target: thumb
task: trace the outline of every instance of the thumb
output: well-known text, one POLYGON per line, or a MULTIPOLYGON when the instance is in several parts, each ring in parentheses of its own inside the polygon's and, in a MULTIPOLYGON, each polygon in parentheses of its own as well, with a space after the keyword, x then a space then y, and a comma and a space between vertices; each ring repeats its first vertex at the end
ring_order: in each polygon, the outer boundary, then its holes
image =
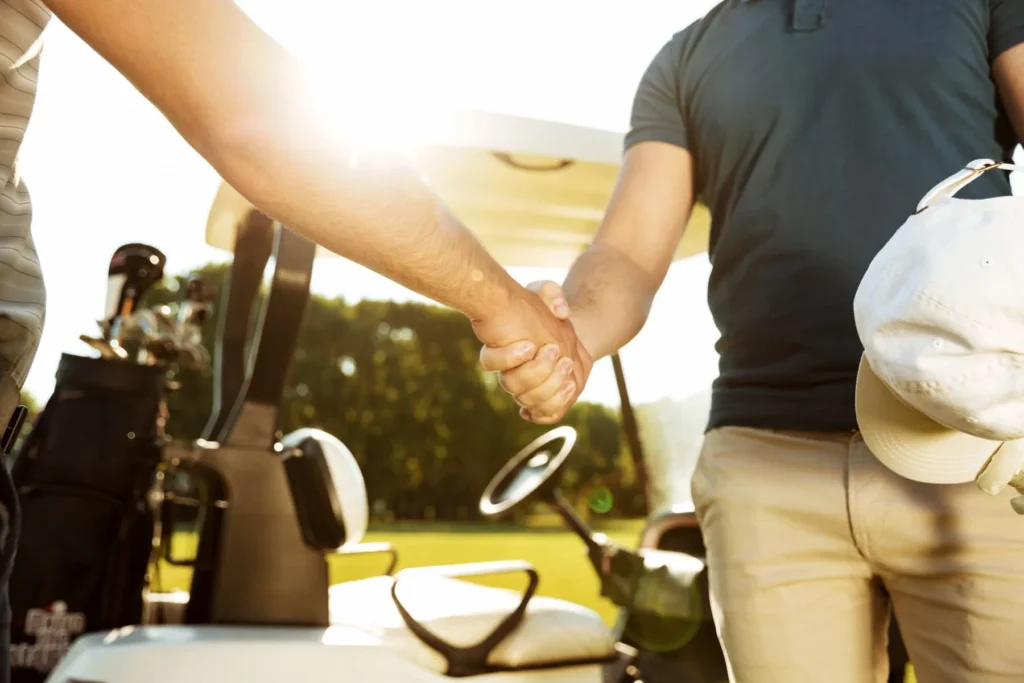
POLYGON ((545 280, 531 282, 526 288, 538 295, 554 316, 564 320, 569 318, 570 312, 569 306, 562 289, 560 285, 553 281, 545 280))
POLYGON ((1017 514, 1024 515, 1024 495, 1020 495, 1011 499, 1011 505, 1014 510, 1017 514))
POLYGON ((1010 484, 1015 482, 1016 476, 1024 466, 1024 443, 1018 440, 1003 443, 993 455, 976 479, 977 486, 984 492, 990 495, 997 495, 1010 484))

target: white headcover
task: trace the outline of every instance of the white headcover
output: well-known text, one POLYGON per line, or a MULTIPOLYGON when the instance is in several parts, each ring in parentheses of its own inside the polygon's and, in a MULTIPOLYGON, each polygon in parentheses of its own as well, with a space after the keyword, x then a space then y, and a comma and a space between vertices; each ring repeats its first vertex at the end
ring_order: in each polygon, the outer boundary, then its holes
POLYGON ((865 350, 858 377, 856 405, 858 423, 866 443, 881 463, 908 479, 931 483, 961 483, 974 480, 1001 443, 1024 438, 1024 197, 1000 197, 983 200, 958 200, 951 195, 985 171, 997 168, 1016 170, 1011 166, 979 159, 934 189, 870 264, 854 299, 854 315, 859 336, 865 350))
POLYGON ((331 476, 330 484, 334 487, 341 510, 345 529, 345 546, 354 545, 361 542, 367 530, 369 517, 368 498, 364 479, 359 466, 350 450, 337 438, 322 430, 310 428, 302 428, 289 434, 283 441, 296 444, 307 438, 312 438, 319 444, 324 454, 331 476))

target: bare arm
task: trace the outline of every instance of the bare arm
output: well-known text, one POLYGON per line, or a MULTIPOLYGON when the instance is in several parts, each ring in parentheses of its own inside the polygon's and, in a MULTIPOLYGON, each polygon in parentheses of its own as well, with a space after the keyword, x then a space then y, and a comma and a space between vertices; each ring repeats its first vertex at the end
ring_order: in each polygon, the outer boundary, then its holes
MULTIPOLYGON (((662 142, 639 142, 627 152, 606 215, 593 244, 573 264, 562 288, 551 282, 541 283, 537 295, 562 318, 566 312, 557 300, 564 295, 578 339, 584 350, 584 380, 589 374, 591 360, 613 353, 633 338, 646 322, 655 295, 663 281, 678 243, 682 237, 693 206, 692 156, 680 146, 662 142)), ((544 347, 535 359, 524 362, 507 348, 486 346, 480 354, 484 369, 501 372, 501 382, 522 407, 521 416, 545 424, 561 419, 579 394, 565 390, 569 368, 557 364, 557 356, 544 347)))
POLYGON ((634 337, 646 322, 655 294, 663 282, 676 247, 682 237, 693 207, 692 156, 684 148, 661 142, 640 142, 627 152, 604 220, 592 244, 571 267, 563 286, 572 314, 571 318, 581 342, 595 360, 615 352, 634 337))
POLYGON ((993 63, 993 76, 998 87, 1000 96, 1012 125, 1017 135, 1018 140, 1024 140, 1024 44, 1020 44, 1003 52, 993 63))
POLYGON ((235 188, 261 210, 329 249, 464 313, 476 322, 519 306, 527 295, 408 169, 397 163, 371 169, 349 167, 349 149, 311 105, 301 64, 248 18, 231 0, 45 0, 55 15, 131 81, 160 110, 189 143, 235 188))
MULTIPOLYGON (((634 100, 623 163, 603 221, 593 243, 574 263, 561 289, 555 283, 541 283, 537 292, 560 318, 568 312, 584 351, 580 359, 587 361, 613 353, 637 335, 646 321, 656 293, 661 286, 692 211, 694 200, 693 160, 684 105, 686 94, 681 72, 686 47, 696 25, 675 35, 659 50, 641 78, 634 100), (558 304, 563 292, 568 306, 558 304)), ((559 420, 569 410, 579 393, 571 394, 564 388, 568 370, 547 347, 525 363, 506 350, 488 345, 480 352, 483 368, 500 372, 503 386, 523 406, 522 417, 538 422, 559 420)), ((586 380, 591 366, 584 365, 586 380)))

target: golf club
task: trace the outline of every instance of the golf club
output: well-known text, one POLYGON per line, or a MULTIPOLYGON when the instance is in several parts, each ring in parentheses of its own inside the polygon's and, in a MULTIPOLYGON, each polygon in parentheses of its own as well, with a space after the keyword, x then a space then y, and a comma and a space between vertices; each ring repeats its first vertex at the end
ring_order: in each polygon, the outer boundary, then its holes
POLYGON ((131 243, 120 247, 114 252, 108 268, 108 279, 106 313, 105 320, 110 329, 116 319, 131 314, 136 308, 140 299, 151 286, 162 279, 166 257, 161 251, 152 246, 138 243, 131 243))

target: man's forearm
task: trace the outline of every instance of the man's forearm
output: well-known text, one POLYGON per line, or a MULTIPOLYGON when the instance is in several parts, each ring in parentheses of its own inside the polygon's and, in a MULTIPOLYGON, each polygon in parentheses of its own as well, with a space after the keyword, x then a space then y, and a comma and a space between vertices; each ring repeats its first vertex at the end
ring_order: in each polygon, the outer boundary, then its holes
POLYGON ((637 335, 647 320, 659 282, 653 282, 651 276, 625 255, 610 246, 595 244, 586 250, 571 267, 563 286, 571 312, 571 320, 582 344, 595 360, 617 351, 637 335))
MULTIPOLYGON (((334 116, 318 106, 316 89, 331 86, 307 81, 299 62, 264 34, 258 38, 263 48, 249 59, 263 63, 262 79, 238 87, 234 106, 238 108, 235 123, 216 140, 208 158, 216 159, 222 175, 233 187, 268 214, 333 252, 359 263, 403 285, 467 315, 471 320, 482 320, 508 309, 513 299, 526 293, 424 184, 410 163, 400 154, 372 148, 359 150, 359 117, 334 116)), ((355 100, 343 106, 352 110, 363 105, 355 100)))
POLYGON ((422 183, 409 167, 397 160, 351 166, 345 146, 305 151, 300 143, 291 147, 270 143, 251 147, 226 159, 224 174, 231 184, 269 214, 332 251, 357 262, 409 288, 464 313, 473 320, 481 320, 508 309, 514 299, 525 295, 525 291, 486 251, 479 242, 422 183), (289 171, 272 175, 256 171, 272 164, 289 171))
POLYGON ((342 121, 346 114, 363 106, 359 93, 345 93, 338 113, 323 110, 324 94, 338 84, 311 81, 304 66, 247 17, 231 0, 177 0, 173 2, 137 2, 133 0, 47 0, 48 7, 137 87, 229 184, 263 211, 328 248, 478 320, 503 310, 511 297, 524 297, 523 291, 452 216, 435 199, 409 165, 365 158, 358 163, 355 153, 363 131, 342 121))

